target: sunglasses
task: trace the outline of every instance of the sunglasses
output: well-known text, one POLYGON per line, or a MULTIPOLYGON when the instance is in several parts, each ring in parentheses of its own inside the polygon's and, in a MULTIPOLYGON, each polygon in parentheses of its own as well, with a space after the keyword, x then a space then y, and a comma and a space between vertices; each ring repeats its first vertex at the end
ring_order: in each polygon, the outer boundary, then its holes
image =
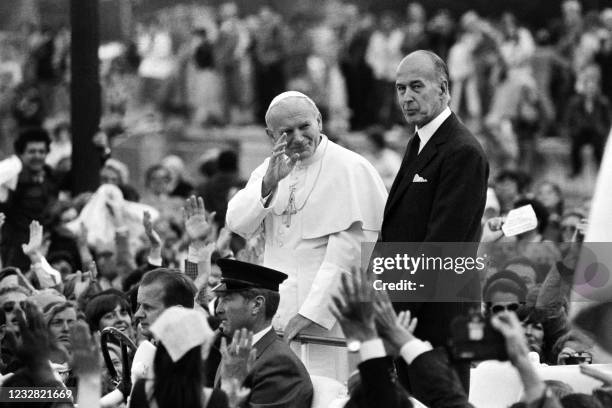
POLYGON ((506 311, 516 312, 520 307, 520 303, 509 303, 511 304, 503 305, 495 305, 490 307, 490 309, 493 314, 497 314, 506 311))
POLYGON ((14 311, 18 306, 20 310, 24 310, 25 301, 16 302, 14 301, 6 301, 2 306, 2 310, 6 313, 10 313, 14 311))

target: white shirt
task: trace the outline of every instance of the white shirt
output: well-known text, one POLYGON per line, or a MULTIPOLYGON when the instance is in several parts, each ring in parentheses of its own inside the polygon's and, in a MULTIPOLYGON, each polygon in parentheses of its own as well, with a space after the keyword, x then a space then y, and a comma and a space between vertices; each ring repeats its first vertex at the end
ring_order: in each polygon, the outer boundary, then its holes
POLYGON ((451 115, 451 109, 447 106, 441 113, 424 126, 421 128, 417 128, 418 135, 420 139, 419 153, 421 152, 426 144, 431 138, 439 128, 446 119, 451 115))
MULTIPOLYGON (((400 350, 400 355, 409 366, 420 355, 432 350, 434 349, 429 342, 421 340, 417 338, 413 338, 402 346, 400 350)), ((387 355, 382 341, 379 337, 362 343, 360 349, 360 356, 361 362, 371 359, 383 357, 387 355)))
POLYGON ((272 325, 270 325, 268 326, 262 330, 254 334, 252 340, 252 344, 254 345, 259 341, 266 335, 268 331, 272 330, 272 325))

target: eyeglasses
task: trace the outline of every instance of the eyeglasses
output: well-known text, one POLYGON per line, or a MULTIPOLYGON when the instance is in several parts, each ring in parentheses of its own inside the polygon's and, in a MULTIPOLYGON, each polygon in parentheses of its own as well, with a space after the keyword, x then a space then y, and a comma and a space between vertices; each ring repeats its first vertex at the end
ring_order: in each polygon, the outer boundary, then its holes
POLYGON ((520 307, 520 303, 509 303, 511 304, 503 305, 499 305, 499 304, 491 306, 490 309, 493 314, 497 314, 506 311, 516 312, 520 307))
POLYGON ((25 301, 16 302, 14 301, 6 301, 2 306, 4 313, 12 313, 17 307, 23 311, 24 307, 25 301))

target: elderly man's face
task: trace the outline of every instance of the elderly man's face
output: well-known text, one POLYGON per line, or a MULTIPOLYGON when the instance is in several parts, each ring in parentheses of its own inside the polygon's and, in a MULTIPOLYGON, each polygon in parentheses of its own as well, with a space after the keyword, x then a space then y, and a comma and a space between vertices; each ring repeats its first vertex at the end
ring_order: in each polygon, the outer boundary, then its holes
POLYGON ((249 318, 252 314, 252 310, 250 306, 251 302, 237 292, 224 292, 219 294, 219 302, 216 309, 216 315, 221 321, 219 328, 222 332, 224 336, 231 338, 236 330, 244 328, 251 329, 251 321, 249 318))
POLYGON ((153 324, 166 308, 162 300, 165 294, 165 290, 162 284, 158 283, 150 283, 152 284, 141 286, 139 287, 137 297, 138 308, 133 318, 139 321, 142 331, 145 336, 151 336, 150 327, 153 324))
POLYGON ((401 109, 405 118, 409 125, 416 125, 420 127, 424 126, 438 115, 445 108, 448 85, 445 81, 441 81, 437 76, 435 72, 434 65, 429 56, 422 53, 413 53, 405 58, 398 67, 396 75, 396 92, 401 109))
POLYGON ((287 145, 285 151, 288 156, 299 154, 299 159, 304 160, 313 155, 321 139, 322 121, 321 116, 305 98, 299 97, 290 97, 276 104, 270 112, 266 132, 276 141, 283 133, 287 133, 287 145))

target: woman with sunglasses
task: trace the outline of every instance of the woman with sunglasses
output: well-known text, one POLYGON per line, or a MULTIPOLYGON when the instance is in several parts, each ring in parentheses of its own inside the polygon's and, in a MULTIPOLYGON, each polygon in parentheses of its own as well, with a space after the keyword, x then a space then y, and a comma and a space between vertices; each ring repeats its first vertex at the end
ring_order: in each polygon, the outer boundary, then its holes
POLYGON ((527 293, 527 289, 523 280, 514 272, 507 270, 503 270, 492 275, 485 284, 483 290, 483 298, 485 302, 485 314, 489 316, 497 314, 503 311, 509 311, 518 312, 521 307, 525 304, 527 293))

